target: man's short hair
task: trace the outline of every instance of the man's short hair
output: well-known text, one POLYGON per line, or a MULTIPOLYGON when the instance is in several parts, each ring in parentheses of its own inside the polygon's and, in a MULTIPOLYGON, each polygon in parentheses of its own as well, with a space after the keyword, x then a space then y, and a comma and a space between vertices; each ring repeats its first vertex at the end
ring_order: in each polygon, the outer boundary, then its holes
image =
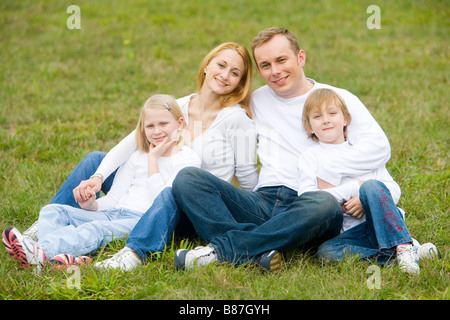
POLYGON ((256 48, 272 39, 275 35, 282 35, 286 37, 290 43, 293 51, 297 55, 300 50, 300 47, 297 39, 295 35, 286 28, 276 27, 273 27, 262 30, 253 40, 252 43, 252 52, 254 59, 255 57, 254 52, 255 48, 256 48))

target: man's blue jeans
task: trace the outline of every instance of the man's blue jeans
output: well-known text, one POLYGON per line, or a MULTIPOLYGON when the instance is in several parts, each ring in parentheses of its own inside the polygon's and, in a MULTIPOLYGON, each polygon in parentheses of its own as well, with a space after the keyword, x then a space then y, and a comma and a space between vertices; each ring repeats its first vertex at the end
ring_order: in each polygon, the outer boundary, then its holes
MULTIPOLYGON (((149 253, 162 252, 174 233, 178 236, 191 236, 195 235, 191 224, 187 219, 183 212, 179 210, 174 200, 172 193, 172 188, 166 188, 156 197, 152 205, 139 220, 127 239, 126 246, 132 248, 144 261, 149 255, 149 253)), ((73 189, 78 186, 81 181, 88 179, 97 169, 106 154, 102 152, 92 152, 86 156, 72 172, 61 188, 52 200, 51 203, 63 204, 75 207, 79 207, 75 201, 73 195, 73 189)), ((106 194, 110 189, 114 178, 115 172, 102 184, 102 191, 106 194)))
POLYGON ((334 261, 341 261, 345 256, 358 255, 364 259, 376 259, 378 263, 383 264, 389 263, 395 255, 396 251, 395 249, 398 245, 412 242, 410 234, 400 211, 396 206, 388 189, 382 182, 375 180, 368 180, 360 188, 360 199, 363 206, 366 217, 366 221, 344 232, 333 239, 327 241, 320 246, 318 250, 318 257, 324 259, 334 261))
POLYGON ((187 216, 194 226, 198 235, 203 239, 210 242, 215 249, 219 260, 237 264, 257 261, 263 253, 276 249, 281 250, 299 247, 317 238, 329 239, 339 234, 342 224, 343 217, 341 207, 330 193, 322 191, 306 193, 298 197, 296 191, 283 186, 267 187, 261 188, 254 192, 243 190, 228 183, 203 170, 191 167, 180 170, 173 184, 173 194, 178 205, 187 216))

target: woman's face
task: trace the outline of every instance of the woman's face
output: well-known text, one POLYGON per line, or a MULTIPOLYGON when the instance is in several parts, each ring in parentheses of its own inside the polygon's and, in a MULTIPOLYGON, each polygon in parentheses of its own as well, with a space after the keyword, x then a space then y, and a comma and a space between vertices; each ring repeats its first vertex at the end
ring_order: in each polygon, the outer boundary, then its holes
POLYGON ((202 89, 204 88, 208 88, 218 95, 223 95, 231 93, 239 84, 244 73, 244 62, 242 58, 235 50, 229 49, 225 49, 216 55, 210 62, 205 69, 206 73, 202 89))

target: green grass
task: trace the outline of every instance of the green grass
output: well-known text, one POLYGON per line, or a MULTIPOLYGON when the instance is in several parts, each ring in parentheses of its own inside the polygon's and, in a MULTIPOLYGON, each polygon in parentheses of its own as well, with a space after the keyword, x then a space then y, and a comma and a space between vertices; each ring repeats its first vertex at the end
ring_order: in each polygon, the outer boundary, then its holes
MULTIPOLYGON (((237 41, 249 47, 252 39, 261 29, 271 26, 285 26, 298 35, 302 47, 307 53, 306 74, 315 80, 348 89, 363 101, 389 136, 393 153, 388 168, 403 190, 400 205, 407 213, 407 225, 413 236, 421 242, 434 242, 441 250, 444 259, 422 265, 420 277, 410 277, 393 268, 380 268, 381 288, 371 290, 367 284, 369 264, 351 259, 338 264, 323 264, 314 258, 313 253, 294 250, 285 253, 285 264, 280 275, 264 274, 254 266, 231 267, 213 265, 193 272, 175 271, 173 267, 174 249, 202 244, 199 239, 175 240, 164 253, 132 273, 100 272, 89 266, 80 268, 80 289, 69 287, 74 274, 60 270, 44 270, 39 274, 19 268, 4 250, 0 250, 0 299, 230 299, 234 300, 359 299, 450 299, 449 160, 449 7, 447 1, 274 1, 270 0, 220 1, 197 0, 185 1, 23 1, 5 0, 0 3, 0 159, 0 225, 2 229, 14 225, 22 231, 37 219, 40 208, 49 202, 73 168, 88 152, 98 150, 107 151, 135 127, 140 107, 147 97, 156 93, 167 93, 180 97, 195 91, 197 69, 203 56, 214 46, 224 41, 237 41), (381 10, 381 30, 370 30, 366 28, 367 6, 377 4, 381 10), (81 8, 81 30, 68 30, 66 8, 74 3, 81 8)), ((124 247, 119 240, 93 258, 101 260, 124 247)), ((254 88, 264 83, 255 72, 254 88)))

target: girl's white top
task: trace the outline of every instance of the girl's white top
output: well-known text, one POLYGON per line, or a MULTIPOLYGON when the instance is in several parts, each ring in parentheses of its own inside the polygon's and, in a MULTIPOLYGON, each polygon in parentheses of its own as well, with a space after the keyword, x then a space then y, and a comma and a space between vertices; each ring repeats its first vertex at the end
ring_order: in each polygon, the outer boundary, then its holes
MULTIPOLYGON (((373 179, 383 182, 389 190, 395 203, 398 203, 401 193, 400 188, 391 176, 385 166, 376 169, 359 175, 355 174, 349 174, 338 177, 339 173, 347 171, 346 166, 351 166, 351 163, 343 162, 339 160, 353 147, 347 141, 342 144, 332 144, 320 143, 309 148, 301 154, 298 164, 298 170, 299 174, 298 179, 298 194, 300 195, 306 191, 318 191, 317 183, 317 179, 320 169, 332 160, 344 166, 343 168, 338 168, 335 175, 331 180, 336 181, 341 181, 334 188, 322 189, 332 194, 336 199, 341 204, 350 199, 359 195, 359 181, 365 181, 373 179)), ((365 221, 365 215, 359 219, 344 214, 344 219, 342 231, 348 230, 360 223, 365 221)), ((363 161, 359 158, 358 162, 363 161)))
POLYGON ((115 176, 113 184, 109 192, 104 196, 97 199, 98 206, 98 210, 106 210, 114 208, 124 208, 143 213, 150 207, 156 197, 164 188, 172 186, 172 183, 177 173, 183 168, 189 166, 200 167, 201 162, 197 154, 189 147, 183 146, 181 150, 171 156, 158 158, 158 166, 159 172, 148 177, 148 154, 137 150, 134 151, 126 162, 120 167, 115 176))
MULTIPOLYGON (((208 129, 191 142, 191 147, 201 160, 201 168, 230 183, 235 175, 241 187, 245 189, 252 190, 256 185, 258 178, 256 167, 256 135, 253 122, 246 114, 244 109, 238 105, 234 105, 221 110, 214 121, 208 129)), ((111 149, 103 160, 96 172, 102 174, 105 179, 117 168, 127 160, 136 149, 135 136, 134 130, 117 145, 111 149)), ((188 110, 190 100, 195 94, 190 95, 176 100, 182 111, 187 125, 189 123, 188 110)), ((197 126, 201 131, 201 124, 197 126)), ((197 128, 196 123, 193 128, 197 128)))

